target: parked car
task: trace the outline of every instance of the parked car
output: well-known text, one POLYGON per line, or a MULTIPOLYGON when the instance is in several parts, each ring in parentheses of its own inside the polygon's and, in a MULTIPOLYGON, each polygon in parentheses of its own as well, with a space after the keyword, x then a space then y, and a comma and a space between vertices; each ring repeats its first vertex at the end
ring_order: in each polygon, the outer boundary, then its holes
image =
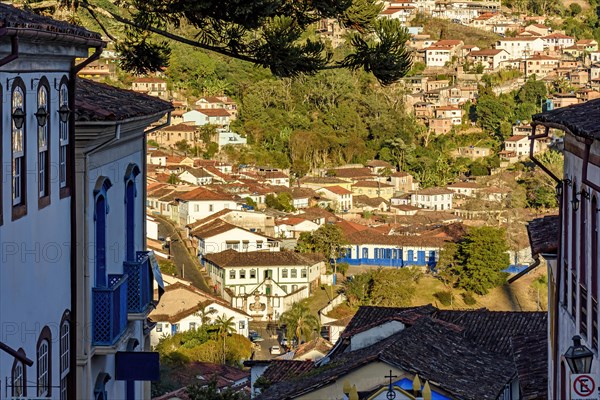
POLYGON ((272 346, 270 350, 270 353, 273 355, 280 355, 281 353, 281 348, 278 346, 272 346))
POLYGON ((253 343, 262 341, 264 340, 258 333, 258 332, 250 330, 248 337, 253 343))

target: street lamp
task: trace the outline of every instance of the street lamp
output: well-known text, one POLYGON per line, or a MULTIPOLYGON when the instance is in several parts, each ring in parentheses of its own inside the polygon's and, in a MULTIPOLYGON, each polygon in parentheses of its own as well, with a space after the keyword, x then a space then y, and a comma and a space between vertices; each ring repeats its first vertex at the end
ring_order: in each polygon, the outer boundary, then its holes
POLYGON ((165 242, 166 240, 166 246, 168 249, 168 255, 170 260, 171 256, 171 237, 166 237, 165 242))
POLYGON ((564 356, 572 373, 577 374, 590 373, 593 359, 593 352, 586 346, 581 344, 581 338, 578 334, 572 337, 573 345, 569 347, 564 356))

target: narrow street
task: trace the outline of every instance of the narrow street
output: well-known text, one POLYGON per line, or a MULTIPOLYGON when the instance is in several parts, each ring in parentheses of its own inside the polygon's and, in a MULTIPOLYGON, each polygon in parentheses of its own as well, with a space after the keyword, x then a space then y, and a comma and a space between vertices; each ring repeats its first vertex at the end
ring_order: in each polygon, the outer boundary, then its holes
POLYGON ((158 230, 159 236, 164 238, 171 237, 171 260, 177 268, 180 277, 193 283, 198 288, 211 294, 214 293, 207 284, 206 279, 200 268, 199 260, 190 254, 186 248, 181 235, 179 231, 172 222, 159 216, 153 215, 156 219, 159 225, 158 230))

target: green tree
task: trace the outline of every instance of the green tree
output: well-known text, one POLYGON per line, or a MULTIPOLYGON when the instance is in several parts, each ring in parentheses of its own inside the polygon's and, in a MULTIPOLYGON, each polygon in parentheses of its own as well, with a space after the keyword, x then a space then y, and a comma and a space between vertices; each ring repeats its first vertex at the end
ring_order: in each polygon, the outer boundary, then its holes
POLYGON ((454 287, 457 281, 456 271, 457 263, 457 257, 458 247, 456 243, 452 242, 448 242, 441 248, 438 261, 436 265, 437 277, 448 287, 454 287))
POLYGON ((305 235, 301 235, 298 241, 298 250, 302 252, 316 252, 324 254, 328 259, 333 262, 334 273, 337 273, 337 260, 340 256, 341 251, 345 248, 347 242, 341 229, 338 225, 332 224, 325 224, 310 234, 305 235))
POLYGON ((175 173, 171 173, 167 181, 170 184, 176 184, 180 181, 175 173))
POLYGON ((388 307, 403 307, 410 306, 417 288, 416 284, 422 274, 417 268, 383 268, 377 271, 373 278, 373 283, 370 295, 372 305, 388 307))
POLYGON ((235 326, 234 317, 227 318, 225 314, 222 316, 218 316, 215 320, 212 326, 216 329, 218 335, 222 343, 222 364, 226 364, 226 338, 230 335, 235 332, 235 326))
MULTIPOLYGON (((268 68, 276 76, 287 77, 305 73, 312 74, 320 70, 331 68, 363 69, 374 74, 381 83, 388 84, 395 82, 410 70, 411 64, 406 44, 410 37, 398 20, 378 19, 383 6, 375 0, 361 0, 330 2, 297 2, 290 0, 261 0, 240 3, 236 0, 207 0, 200 3, 193 0, 181 0, 176 2, 164 0, 122 0, 116 4, 95 0, 76 3, 87 9, 98 22, 105 21, 113 25, 125 24, 116 46, 122 57, 122 67, 139 74, 158 70, 168 64, 168 59, 171 52, 170 44, 164 38, 268 68), (335 19, 348 30, 347 53, 341 60, 333 58, 324 41, 320 37, 307 33, 316 22, 327 18, 335 19)), ((103 26, 104 30, 113 40, 117 39, 103 26)))
POLYGON ((159 261, 159 267, 161 272, 169 275, 176 276, 178 272, 177 268, 173 262, 169 261, 159 261))
POLYGON ((299 345, 303 340, 306 341, 311 340, 313 336, 319 332, 320 326, 319 319, 310 310, 305 304, 298 302, 294 302, 291 307, 280 316, 279 322, 286 325, 286 333, 289 344, 295 336, 296 339, 299 345))
POLYGON ((487 293, 489 289, 493 288, 505 282, 506 273, 501 272, 509 266, 508 244, 506 243, 505 230, 497 228, 484 226, 482 227, 471 228, 468 233, 458 245, 457 258, 458 264, 454 270, 457 277, 457 286, 467 291, 483 295, 487 293))
POLYGON ((478 100, 476 108, 476 113, 478 124, 485 130, 491 133, 498 133, 500 128, 501 121, 511 120, 512 110, 510 105, 503 101, 501 99, 491 95, 483 95, 478 100))
POLYGON ((187 140, 182 140, 175 143, 175 147, 181 152, 187 153, 190 149, 190 146, 187 140))
POLYGON ((200 317, 202 326, 208 325, 210 324, 212 320, 211 316, 217 313, 216 309, 212 308, 209 309, 205 306, 200 310, 194 314, 195 316, 200 317))

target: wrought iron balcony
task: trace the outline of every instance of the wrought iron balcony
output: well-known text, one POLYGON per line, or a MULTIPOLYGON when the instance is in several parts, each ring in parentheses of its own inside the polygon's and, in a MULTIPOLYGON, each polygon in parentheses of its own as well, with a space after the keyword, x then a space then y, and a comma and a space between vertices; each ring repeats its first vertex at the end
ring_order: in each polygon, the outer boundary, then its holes
POLYGON ((148 252, 136 252, 136 261, 132 262, 127 261, 123 263, 123 272, 128 275, 127 304, 127 311, 130 313, 142 313, 149 312, 149 307, 153 302, 153 277, 150 268, 148 252))
POLYGON ((112 346, 121 338, 127 327, 127 304, 128 282, 128 276, 120 274, 108 274, 108 286, 104 288, 98 287, 92 289, 93 294, 92 313, 93 320, 92 329, 92 344, 95 346, 112 346))

